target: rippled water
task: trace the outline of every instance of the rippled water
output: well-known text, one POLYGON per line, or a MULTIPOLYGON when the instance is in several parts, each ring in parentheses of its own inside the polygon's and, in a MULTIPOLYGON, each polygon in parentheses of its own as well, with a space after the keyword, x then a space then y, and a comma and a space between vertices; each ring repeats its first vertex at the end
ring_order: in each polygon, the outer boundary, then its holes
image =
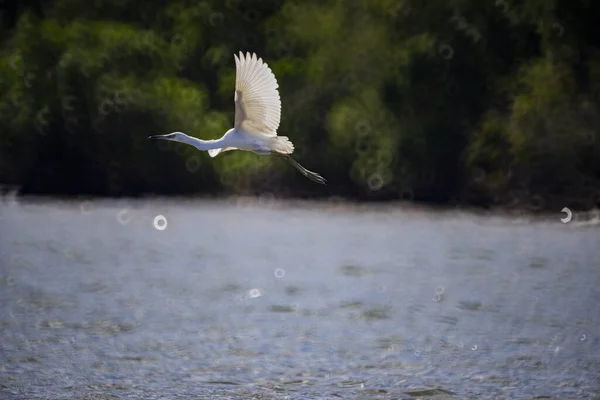
POLYGON ((562 224, 559 219, 539 220, 398 208, 373 209, 317 203, 295 204, 241 200, 234 201, 45 203, 4 202, 0 209, 0 398, 9 399, 209 398, 214 399, 411 399, 530 399, 534 398, 599 399, 600 382, 600 228, 562 224))

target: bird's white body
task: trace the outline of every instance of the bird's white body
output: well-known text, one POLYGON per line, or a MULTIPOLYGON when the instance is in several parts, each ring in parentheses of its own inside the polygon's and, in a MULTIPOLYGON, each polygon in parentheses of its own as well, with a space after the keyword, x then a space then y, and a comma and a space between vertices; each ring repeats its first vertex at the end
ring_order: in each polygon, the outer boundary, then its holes
POLYGON ((266 137, 263 135, 232 128, 225 133, 220 139, 212 140, 203 140, 192 137, 182 132, 174 132, 162 137, 172 140, 188 144, 193 146, 200 150, 208 151, 210 156, 214 157, 221 152, 231 150, 240 150, 251 151, 263 155, 270 155, 272 151, 279 151, 283 154, 290 154, 293 150, 293 144, 288 141, 281 141, 282 137, 266 137))
POLYGON ((174 132, 167 135, 150 136, 151 138, 177 141, 191 145, 200 150, 208 151, 210 156, 214 157, 224 151, 237 150, 251 151, 261 155, 275 155, 284 157, 309 178, 320 183, 325 183, 324 179, 319 175, 304 168, 289 156, 294 150, 294 146, 287 136, 278 136, 277 131, 280 123, 281 105, 276 78, 268 66, 254 54, 247 53, 245 58, 241 51, 239 57, 234 55, 236 66, 236 84, 234 97, 235 109, 235 120, 234 127, 226 132, 220 139, 212 140, 202 140, 185 134, 181 132, 174 132))

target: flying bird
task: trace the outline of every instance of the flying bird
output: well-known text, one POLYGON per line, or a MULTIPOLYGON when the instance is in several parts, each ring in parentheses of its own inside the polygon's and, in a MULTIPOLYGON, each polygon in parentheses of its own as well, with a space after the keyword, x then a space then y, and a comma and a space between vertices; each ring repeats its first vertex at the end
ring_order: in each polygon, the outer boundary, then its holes
POLYGON ((277 131, 280 123, 281 105, 277 80, 268 65, 254 53, 244 56, 241 51, 238 56, 234 54, 236 69, 236 76, 234 100, 235 106, 235 118, 234 127, 226 132, 220 139, 212 140, 202 140, 188 135, 182 132, 174 132, 164 135, 153 135, 148 139, 158 139, 175 141, 191 145, 200 150, 207 151, 212 158, 223 152, 233 150, 239 150, 250 151, 260 155, 268 155, 280 157, 286 160, 308 178, 318 183, 325 184, 326 180, 319 174, 306 169, 291 157, 294 150, 294 146, 287 136, 278 136, 277 131))

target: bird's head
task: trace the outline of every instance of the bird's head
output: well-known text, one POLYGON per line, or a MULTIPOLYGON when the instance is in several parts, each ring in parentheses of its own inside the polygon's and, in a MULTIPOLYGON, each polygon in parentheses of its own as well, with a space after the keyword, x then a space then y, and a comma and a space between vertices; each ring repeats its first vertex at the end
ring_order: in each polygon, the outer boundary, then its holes
POLYGON ((174 141, 181 142, 185 142, 185 138, 188 136, 182 132, 173 132, 165 135, 154 135, 147 137, 150 139, 158 139, 174 141))

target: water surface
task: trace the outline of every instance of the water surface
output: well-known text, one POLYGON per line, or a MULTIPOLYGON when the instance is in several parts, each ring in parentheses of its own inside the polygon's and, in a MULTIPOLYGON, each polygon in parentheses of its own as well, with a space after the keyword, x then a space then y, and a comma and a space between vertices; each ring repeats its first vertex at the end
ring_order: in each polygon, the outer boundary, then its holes
POLYGON ((0 398, 7 399, 334 399, 534 399, 599 399, 600 384, 600 228, 560 223, 563 213, 547 220, 392 207, 369 208, 320 203, 275 203, 272 199, 215 201, 43 202, 4 201, 0 209, 0 398))

